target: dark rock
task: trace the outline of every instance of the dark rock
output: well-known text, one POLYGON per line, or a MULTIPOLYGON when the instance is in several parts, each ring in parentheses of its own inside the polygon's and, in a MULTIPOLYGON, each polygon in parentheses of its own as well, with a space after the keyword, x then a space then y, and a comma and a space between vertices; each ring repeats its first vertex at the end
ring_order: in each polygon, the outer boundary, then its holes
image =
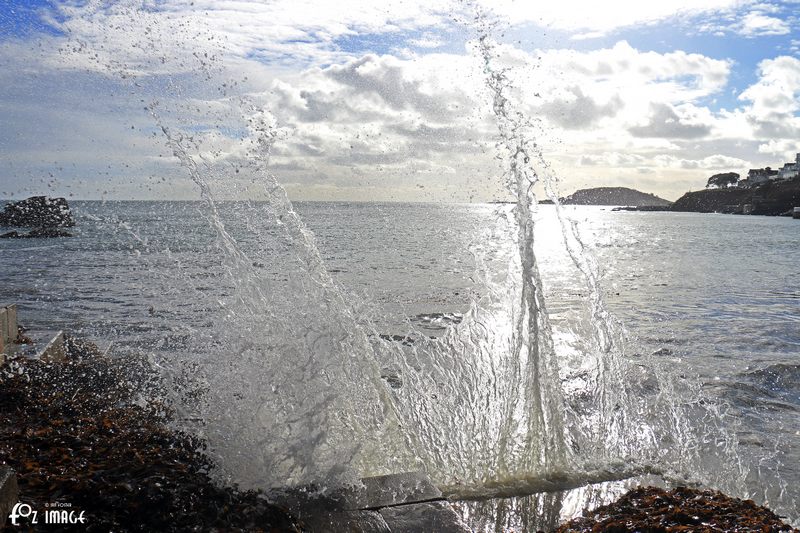
POLYGON ((8 203, 0 215, 0 226, 49 228, 66 227, 74 226, 74 221, 67 201, 63 198, 51 198, 43 196, 36 196, 21 201, 8 203))
POLYGON ((798 532, 767 508, 756 505, 753 501, 733 498, 713 490, 699 490, 681 487, 668 491, 654 487, 639 487, 630 491, 613 503, 584 513, 583 517, 574 519, 558 528, 556 533, 599 532, 640 532, 743 531, 757 531, 772 532, 785 531, 798 532))
POLYGON ((632 189, 624 187, 597 187, 599 188, 583 189, 579 190, 560 200, 563 205, 592 205, 615 206, 670 206, 669 201, 649 193, 645 193, 632 189))
POLYGON ((391 368, 385 368, 381 370, 381 379, 385 380, 390 387, 394 389, 398 389, 402 387, 403 381, 400 373, 398 370, 391 368))
MULTIPOLYGON (((0 368, 0 461, 16 470, 20 501, 41 512, 56 502, 68 504, 71 510, 86 512, 87 521, 76 531, 235 531, 298 532, 302 529, 286 511, 268 502, 263 494, 221 486, 208 476, 214 464, 204 453, 205 443, 196 437, 171 429, 167 408, 155 392, 159 384, 145 358, 119 361, 91 357, 83 360, 53 363, 24 359, 13 361, 0 368)), ((85 355, 93 350, 75 345, 85 355)), ((28 523, 21 530, 33 530, 28 523)), ((41 530, 64 530, 54 527, 41 530)))

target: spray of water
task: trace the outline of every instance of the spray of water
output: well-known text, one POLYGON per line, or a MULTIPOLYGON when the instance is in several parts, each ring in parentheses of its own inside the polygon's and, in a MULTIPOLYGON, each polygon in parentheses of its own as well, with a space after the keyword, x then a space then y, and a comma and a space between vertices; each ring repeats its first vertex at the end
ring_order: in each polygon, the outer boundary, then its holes
MULTIPOLYGON (((452 496, 487 496, 526 493, 650 471, 743 493, 743 474, 733 434, 721 408, 704 401, 684 383, 667 378, 650 359, 631 363, 624 356, 620 333, 603 304, 599 265, 586 249, 577 228, 558 203, 558 183, 535 136, 536 126, 515 105, 510 77, 502 65, 488 17, 479 13, 472 28, 477 32, 475 48, 498 128, 499 148, 506 165, 506 185, 517 201, 506 235, 514 244, 514 252, 505 256, 507 274, 487 284, 487 292, 473 302, 463 321, 435 340, 421 337, 409 347, 382 341, 374 325, 354 311, 344 290, 330 277, 312 236, 268 167, 270 151, 282 135, 269 114, 247 98, 225 95, 247 133, 244 172, 265 203, 246 202, 223 213, 219 208, 218 189, 240 187, 229 179, 231 168, 205 155, 200 143, 180 127, 180 114, 166 104, 153 103, 147 107, 175 158, 199 190, 222 263, 220 283, 231 289, 218 297, 212 332, 194 332, 191 348, 191 376, 182 361, 166 359, 160 362, 166 373, 192 383, 199 395, 176 395, 179 412, 199 423, 190 428, 206 437, 220 479, 247 487, 269 488, 282 485, 355 483, 358 476, 422 469, 452 496), (553 201, 567 252, 587 286, 590 333, 579 365, 563 362, 556 351, 535 250, 536 186, 553 201), (391 372, 399 387, 391 387, 381 378, 391 372), (249 238, 255 245, 244 248, 240 240, 249 238)), ((218 77, 206 56, 193 56, 208 81, 218 77)), ((182 101, 179 81, 168 86, 168 101, 182 101)), ((135 69, 113 65, 109 69, 127 76, 135 69)), ((142 49, 159 56, 152 41, 142 49)))
POLYGON ((189 155, 182 136, 161 125, 170 148, 198 186, 224 254, 235 296, 223 304, 224 316, 219 322, 224 353, 198 350, 198 377, 209 386, 198 408, 210 449, 230 481, 246 486, 266 488, 284 485, 309 484, 338 485, 358 482, 356 477, 406 470, 414 465, 393 407, 379 373, 370 343, 346 304, 338 286, 331 279, 316 248, 313 237, 294 210, 281 186, 267 168, 270 151, 277 134, 268 114, 252 112, 248 114, 252 139, 247 158, 268 203, 245 211, 251 230, 277 227, 288 246, 284 260, 299 261, 299 268, 283 265, 293 276, 290 284, 279 285, 256 266, 267 260, 272 250, 263 248, 245 253, 226 229, 205 177, 213 170, 207 160, 202 167, 189 155), (290 295, 291 303, 280 301, 290 295), (290 316, 290 308, 300 312, 290 316))
POLYGON ((492 38, 494 23, 480 8, 472 6, 475 11, 474 25, 477 35, 476 47, 497 122, 501 148, 507 162, 507 186, 517 199, 516 216, 524 244, 519 251, 524 262, 529 258, 536 287, 543 287, 535 267, 533 248, 535 234, 532 207, 537 203, 532 189, 538 184, 553 204, 565 248, 586 286, 591 340, 585 343, 580 369, 589 369, 589 377, 580 370, 580 386, 568 385, 575 377, 574 369, 562 367, 561 378, 572 393, 566 396, 563 422, 566 428, 567 451, 576 453, 568 458, 569 466, 586 472, 596 468, 610 469, 620 474, 655 473, 674 480, 719 487, 734 493, 746 495, 745 482, 746 470, 741 462, 732 421, 725 416, 723 407, 703 399, 697 386, 684 381, 678 382, 649 357, 634 364, 624 357, 624 336, 604 304, 598 263, 581 238, 577 223, 569 218, 560 204, 557 177, 545 157, 536 135, 538 126, 514 104, 514 87, 507 70, 502 65, 500 47, 492 38))

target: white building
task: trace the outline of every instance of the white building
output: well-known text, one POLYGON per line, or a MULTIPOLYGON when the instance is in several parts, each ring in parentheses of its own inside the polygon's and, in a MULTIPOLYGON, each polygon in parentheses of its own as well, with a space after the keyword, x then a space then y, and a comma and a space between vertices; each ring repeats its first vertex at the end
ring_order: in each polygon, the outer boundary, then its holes
POLYGON ((796 177, 800 174, 800 153, 798 153, 794 163, 786 163, 780 170, 777 177, 781 179, 788 179, 796 177))

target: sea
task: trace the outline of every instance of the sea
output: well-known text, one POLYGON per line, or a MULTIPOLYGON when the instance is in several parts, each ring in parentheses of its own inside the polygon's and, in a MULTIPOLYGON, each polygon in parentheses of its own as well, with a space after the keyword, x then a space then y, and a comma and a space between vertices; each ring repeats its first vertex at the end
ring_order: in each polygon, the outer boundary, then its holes
MULTIPOLYGON (((614 324, 616 349, 627 362, 651 372, 667 373, 699 390, 697 401, 717 404, 725 419, 721 430, 736 436, 740 459, 753 471, 746 496, 775 506, 792 521, 800 519, 800 344, 800 221, 789 218, 688 213, 615 211, 608 207, 564 206, 564 213, 579 237, 580 252, 596 263, 605 319, 614 324)), ((238 275, 224 259, 231 249, 221 238, 208 205, 201 202, 156 202, 76 201, 71 204, 76 221, 71 239, 0 239, 0 293, 4 302, 18 304, 19 321, 31 330, 62 329, 111 346, 112 357, 143 353, 157 360, 160 354, 198 350, 197 338, 236 324, 228 303, 242 288, 229 281, 238 275)), ((512 205, 499 204, 295 202, 294 206, 323 264, 358 323, 389 343, 412 344, 418 335, 439 339, 458 326, 471 309, 505 287, 516 248, 512 205)), ((592 292, 563 244, 564 229, 551 206, 539 206, 535 216, 535 251, 556 357, 581 357, 580 335, 590 335, 591 324, 586 311, 592 292)), ((256 219, 267 207, 259 203, 231 202, 216 204, 217 216, 249 265, 272 281, 264 298, 274 303, 265 316, 291 320, 301 332, 308 313, 293 295, 304 289, 291 279, 308 264, 293 256, 285 235, 256 219)), ((687 424, 706 424, 704 420, 687 420, 687 424)), ((211 343, 208 350, 223 349, 211 343)))

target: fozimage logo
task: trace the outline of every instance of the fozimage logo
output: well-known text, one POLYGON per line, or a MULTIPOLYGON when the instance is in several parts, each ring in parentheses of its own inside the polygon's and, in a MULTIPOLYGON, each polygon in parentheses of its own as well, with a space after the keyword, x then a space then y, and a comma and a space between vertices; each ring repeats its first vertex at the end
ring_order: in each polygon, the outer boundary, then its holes
POLYGON ((73 524, 83 524, 86 522, 85 511, 78 511, 71 509, 72 504, 63 502, 53 502, 45 504, 46 509, 41 512, 33 509, 31 505, 24 503, 16 503, 13 508, 9 516, 12 525, 17 526, 24 523, 33 524, 52 524, 56 525, 73 524), (20 523, 20 519, 27 521, 20 523))

